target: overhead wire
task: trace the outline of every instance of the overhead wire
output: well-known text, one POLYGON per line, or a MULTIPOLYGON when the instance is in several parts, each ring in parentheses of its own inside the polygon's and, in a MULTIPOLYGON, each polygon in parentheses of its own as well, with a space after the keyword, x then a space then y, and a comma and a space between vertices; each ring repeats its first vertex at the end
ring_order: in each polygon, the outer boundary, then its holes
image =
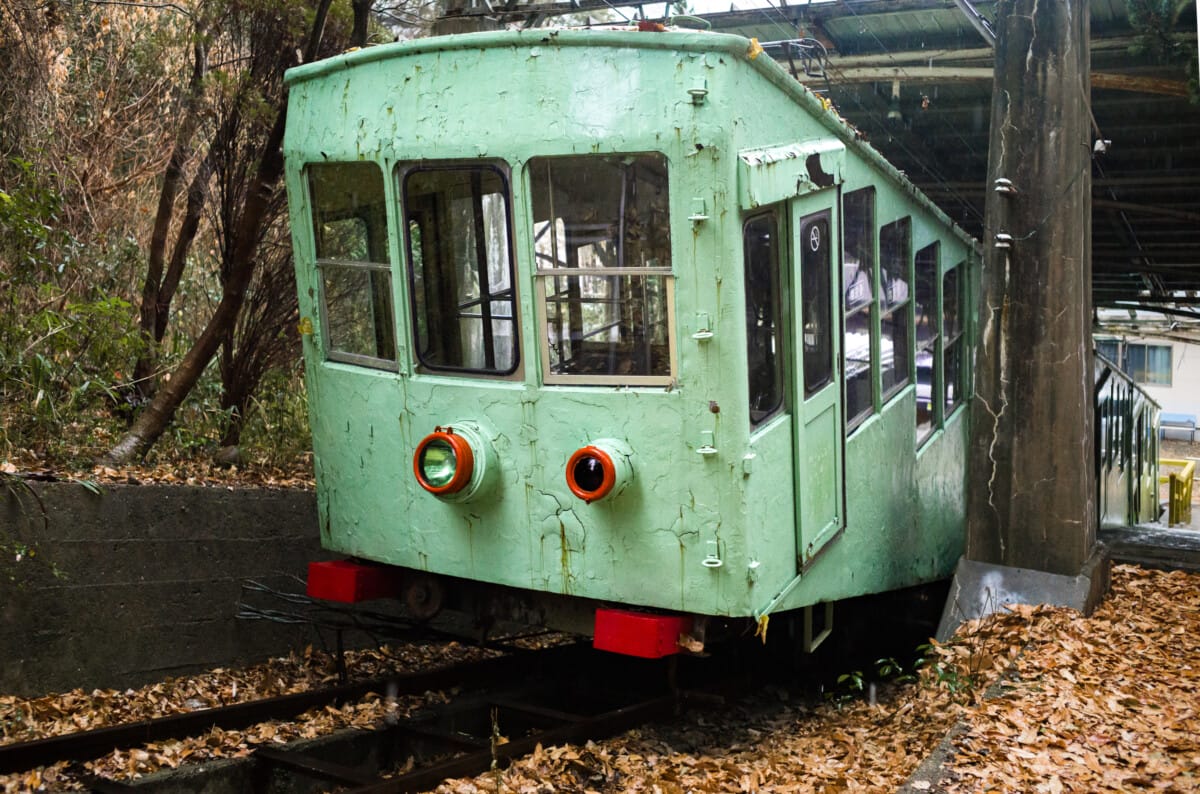
MULTIPOLYGON (((983 215, 970 200, 957 191, 937 169, 914 151, 900 138, 892 133, 886 126, 881 126, 882 131, 890 137, 891 141, 938 183, 945 192, 953 197, 966 212, 972 215, 982 223, 983 215)), ((756 8, 770 24, 794 38, 797 33, 790 20, 784 14, 782 8, 776 6, 770 0, 766 0, 767 4, 766 8, 756 8), (776 20, 768 13, 768 9, 778 16, 785 25, 776 20)), ((872 30, 864 24, 862 30, 869 33, 882 52, 897 65, 897 68, 903 68, 896 60, 894 55, 872 30)), ((854 102, 867 119, 874 120, 875 114, 869 110, 855 92, 848 91, 846 95, 854 102)), ((979 157, 971 145, 946 120, 940 119, 954 133, 973 156, 979 157)), ((855 12, 850 1, 840 4, 849 10, 853 16, 861 21, 863 17, 855 12)), ((836 72, 841 72, 835 63, 828 62, 830 68, 836 72)))
MULTIPOLYGON (((893 136, 892 140, 910 157, 914 159, 945 190, 982 223, 983 215, 972 202, 955 190, 936 168, 932 166, 914 152, 898 137, 893 136)), ((869 34, 884 55, 901 71, 905 68, 869 25, 862 24, 861 30, 869 34)), ((978 159, 979 155, 971 145, 949 121, 935 114, 936 118, 958 139, 972 156, 978 159)), ((852 2, 844 2, 840 5, 846 8, 855 19, 862 23, 864 19, 854 10, 852 2)), ((849 94, 864 113, 868 112, 855 93, 849 94)))
MULTIPOLYGON (((911 157, 919 163, 952 195, 965 207, 982 222, 983 217, 968 200, 947 184, 933 168, 929 166, 898 139, 893 137, 893 141, 911 157)), ((898 62, 890 50, 868 25, 864 24, 861 29, 870 35, 883 53, 891 60, 898 70, 903 70, 904 66, 898 62)), ((939 117, 940 121, 954 134, 972 156, 979 158, 978 153, 956 128, 944 118, 939 117)), ((1091 106, 1090 98, 1084 97, 1091 125, 1099 139, 1103 137, 1091 106)), ((1130 235, 1138 249, 1142 248, 1136 234, 1123 211, 1121 216, 1126 232, 1130 235)), ((1074 176, 1063 190, 1064 195, 1070 190, 1082 175, 1083 169, 1090 170, 1094 161, 1091 157, 1080 173, 1074 176)), ((1027 239, 1037 233, 1049 219, 1049 214, 1038 222, 1031 231, 1017 239, 1027 239)), ((854 9, 852 1, 841 3, 852 15, 861 22, 862 18, 854 9)), ((863 111, 867 111, 855 94, 849 94, 863 111)), ((1103 170, 1098 161, 1095 165, 1097 171, 1103 176, 1103 170)), ((1114 194, 1110 187, 1109 192, 1114 194)))
MULTIPOLYGON (((857 90, 848 90, 842 95, 850 99, 866 119, 878 126, 878 131, 889 137, 890 143, 894 145, 947 195, 957 203, 965 216, 972 217, 982 224, 983 214, 970 199, 963 195, 927 157, 923 156, 885 125, 876 119, 877 113, 867 107, 859 97, 857 90)), ((770 0, 765 0, 766 6, 760 6, 753 9, 739 9, 736 3, 731 3, 731 10, 748 11, 757 11, 768 24, 782 32, 784 40, 795 40, 797 32, 792 21, 786 16, 782 7, 776 5, 770 0)), ((972 157, 978 159, 981 155, 946 118, 934 114, 938 120, 963 146, 972 157)), ((868 25, 864 24, 861 29, 870 35, 881 52, 901 71, 905 69, 891 50, 868 25)), ((608 7, 621 16, 626 24, 633 21, 608 0, 602 0, 608 7)), ((854 10, 852 1, 847 0, 840 4, 861 22, 863 17, 854 10)), ((837 64, 827 59, 824 65, 836 74, 841 71, 837 64)))
MULTIPOLYGON (((904 143, 900 138, 893 136, 891 141, 917 164, 949 194, 955 198, 966 211, 983 222, 983 213, 978 211, 974 205, 943 178, 940 172, 904 143)), ((792 20, 787 18, 781 8, 775 6, 772 1, 766 0, 768 6, 755 8, 760 12, 767 23, 782 31, 790 38, 796 37, 796 30, 792 24, 792 20), (782 20, 782 24, 768 13, 768 9, 782 20)), ((847 92, 847 95, 869 119, 875 114, 858 97, 857 92, 847 92)), ((895 61, 895 57, 875 33, 870 31, 876 43, 891 60, 895 61)), ((844 5, 856 18, 862 19, 847 1, 844 5)), ((959 136, 972 155, 977 155, 969 144, 959 136)), ((836 71, 840 71, 834 64, 828 64, 836 71)))

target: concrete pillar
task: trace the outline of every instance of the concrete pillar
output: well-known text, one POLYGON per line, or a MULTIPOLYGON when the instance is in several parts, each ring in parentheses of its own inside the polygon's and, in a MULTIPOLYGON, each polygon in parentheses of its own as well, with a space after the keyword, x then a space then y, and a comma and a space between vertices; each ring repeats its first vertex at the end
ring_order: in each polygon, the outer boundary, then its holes
POLYGON ((1107 588, 1107 560, 1096 556, 1097 516, 1093 432, 1091 309, 1091 165, 1089 7, 1087 0, 1001 0, 996 7, 997 42, 992 107, 977 359, 968 468, 968 534, 966 551, 939 634, 943 636, 961 620, 998 609, 1005 603, 1058 603, 1089 612, 1107 588))

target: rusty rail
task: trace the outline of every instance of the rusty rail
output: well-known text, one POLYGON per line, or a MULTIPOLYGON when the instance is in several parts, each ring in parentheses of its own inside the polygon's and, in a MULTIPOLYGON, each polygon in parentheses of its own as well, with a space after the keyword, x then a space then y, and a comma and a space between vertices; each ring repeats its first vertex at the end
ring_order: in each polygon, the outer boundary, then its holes
POLYGON ((689 705, 702 705, 710 701, 674 689, 667 673, 673 666, 583 652, 577 646, 570 653, 536 652, 540 662, 544 653, 556 657, 535 669, 527 662, 520 671, 510 668, 503 682, 490 681, 479 690, 451 692, 449 702, 428 704, 418 712, 376 725, 376 730, 345 730, 280 746, 260 743, 251 754, 220 764, 204 764, 182 773, 168 769, 135 781, 83 778, 84 787, 98 794, 174 794, 186 786, 187 790, 260 792, 317 790, 334 787, 352 794, 402 794, 433 789, 447 777, 473 777, 534 751, 535 747, 603 738, 653 720, 668 719, 689 705))
POLYGON ((484 686, 509 679, 529 669, 535 657, 545 662, 561 657, 564 663, 572 663, 587 651, 576 646, 565 646, 545 651, 530 651, 447 667, 392 676, 170 716, 0 746, 0 774, 8 774, 62 761, 80 761, 101 756, 115 749, 203 733, 215 727, 231 731, 274 719, 289 719, 310 709, 330 704, 357 700, 372 692, 411 694, 469 683, 473 686, 484 686))
POLYGON ((1192 517, 1192 510, 1191 506, 1196 465, 1196 460, 1166 459, 1159 459, 1160 471, 1159 482, 1168 484, 1168 525, 1190 524, 1192 517), (1163 466, 1178 466, 1180 470, 1161 474, 1163 466))

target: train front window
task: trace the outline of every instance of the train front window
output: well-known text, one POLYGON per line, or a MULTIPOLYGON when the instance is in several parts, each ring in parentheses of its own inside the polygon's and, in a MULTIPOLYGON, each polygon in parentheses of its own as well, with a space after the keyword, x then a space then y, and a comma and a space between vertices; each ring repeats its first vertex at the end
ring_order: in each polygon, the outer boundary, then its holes
POLYGON ((540 320, 543 331, 542 363, 545 383, 668 385, 674 376, 672 348, 672 284, 667 162, 660 154, 532 158, 529 167, 540 320))
POLYGON ((415 346, 419 363, 429 370, 506 376, 517 369, 519 357, 512 258, 509 231, 511 226, 507 182, 499 167, 491 165, 431 167, 418 166, 406 171, 402 181, 415 346))
POLYGON ((306 168, 313 210, 313 227, 317 263, 321 276, 321 314, 324 345, 328 359, 393 370, 396 358, 393 300, 383 180, 381 170, 371 162, 311 164, 306 168))
POLYGON ((881 388, 884 401, 910 382, 910 344, 908 307, 910 295, 910 251, 911 221, 906 217, 883 227, 880 232, 880 307, 881 321, 880 354, 881 388))
POLYGON ((845 330, 843 345, 845 364, 846 417, 847 429, 854 429, 873 411, 872 332, 875 308, 875 257, 874 188, 865 188, 845 194, 843 201, 844 242, 843 283, 845 330))

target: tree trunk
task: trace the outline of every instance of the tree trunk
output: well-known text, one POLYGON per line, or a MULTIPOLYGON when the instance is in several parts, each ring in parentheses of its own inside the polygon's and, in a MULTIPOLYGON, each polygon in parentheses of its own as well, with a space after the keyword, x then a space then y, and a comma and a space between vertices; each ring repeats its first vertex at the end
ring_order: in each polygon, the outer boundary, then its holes
POLYGON ((369 30, 370 13, 374 0, 352 0, 353 18, 353 28, 351 38, 351 46, 358 47, 363 47, 367 46, 369 30))
POLYGON ((1093 550, 1097 523, 1093 439, 1090 240, 1091 147, 1089 129, 1089 7, 1086 0, 1001 0, 997 8, 998 35, 992 109, 978 351, 969 462, 967 558, 976 561, 1076 576, 1093 550), (992 189, 999 179, 1009 179, 1019 193, 1010 196, 992 189), (1010 248, 1003 247, 1003 234, 1011 237, 1010 248))
POLYGON ((127 433, 102 459, 106 463, 113 466, 144 455, 166 428, 178 407, 198 380, 236 320, 254 268, 254 255, 263 216, 283 169, 281 146, 286 116, 286 104, 278 113, 275 124, 264 147, 261 161, 245 203, 236 236, 236 245, 232 259, 236 265, 223 286, 222 298, 208 323, 171 377, 156 392, 149 405, 139 414, 127 433))
POLYGON ((193 69, 182 111, 182 118, 172 151, 166 167, 149 248, 147 271, 143 287, 139 318, 140 329, 145 345, 134 367, 134 387, 142 397, 149 397, 154 391, 154 373, 158 342, 163 338, 157 328, 166 326, 166 318, 159 315, 160 293, 167 240, 174 213, 175 202, 184 176, 184 169, 192 151, 192 138, 199 124, 199 106, 203 92, 203 82, 207 66, 207 51, 201 31, 197 29, 193 69))
MULTIPOLYGON (((284 162, 281 148, 286 121, 287 95, 283 92, 274 124, 263 147, 258 167, 246 194, 246 199, 238 221, 230 258, 231 268, 223 285, 222 297, 208 323, 171 377, 156 392, 150 403, 137 417, 128 431, 101 460, 108 465, 119 465, 144 454, 159 438, 216 353, 222 341, 236 322, 256 264, 255 253, 260 241, 260 231, 272 197, 283 171, 284 162)), ((304 55, 305 62, 314 60, 318 53, 331 0, 319 0, 304 55)))
POLYGON ((167 328, 172 300, 180 282, 191 247, 198 231, 203 209, 207 201, 212 170, 210 154, 200 164, 189 187, 185 213, 176 237, 175 245, 157 293, 155 311, 156 322, 153 330, 155 346, 161 344, 167 328))

